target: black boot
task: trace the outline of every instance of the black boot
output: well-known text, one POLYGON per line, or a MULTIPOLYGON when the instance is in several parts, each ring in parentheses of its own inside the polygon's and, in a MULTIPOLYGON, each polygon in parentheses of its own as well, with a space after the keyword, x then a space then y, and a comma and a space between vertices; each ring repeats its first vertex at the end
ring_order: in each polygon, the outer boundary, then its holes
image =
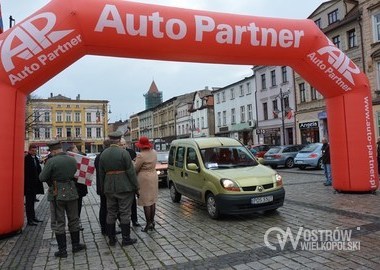
POLYGON ((137 239, 130 238, 130 224, 121 224, 122 234, 122 238, 123 238, 122 242, 122 246, 132 245, 133 244, 137 242, 137 239))
POLYGON ((66 241, 66 235, 64 234, 55 234, 58 245, 58 251, 54 253, 55 257, 63 258, 67 258, 66 241))
POLYGON ((75 253, 80 251, 86 248, 86 245, 84 244, 80 244, 80 235, 79 231, 75 232, 70 232, 72 245, 72 252, 75 253))
POLYGON ((107 222, 107 232, 109 239, 109 245, 111 246, 115 246, 116 244, 116 233, 115 224, 108 224, 107 222))

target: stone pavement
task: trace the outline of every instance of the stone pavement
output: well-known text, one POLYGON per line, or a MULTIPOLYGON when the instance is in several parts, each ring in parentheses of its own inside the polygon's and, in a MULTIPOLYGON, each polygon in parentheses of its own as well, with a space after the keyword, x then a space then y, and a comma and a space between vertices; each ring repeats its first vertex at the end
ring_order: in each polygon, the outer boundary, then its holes
MULTIPOLYGON (((45 221, 37 227, 26 227, 21 234, 0 241, 0 269, 159 269, 344 269, 380 269, 380 196, 375 194, 348 194, 336 193, 332 187, 322 186, 323 176, 322 171, 311 170, 301 171, 297 169, 284 170, 278 169, 284 178, 286 193, 285 205, 277 213, 231 216, 226 216, 219 220, 213 220, 208 217, 205 206, 183 197, 179 204, 172 203, 168 188, 160 188, 156 219, 156 231, 145 233, 139 228, 134 228, 131 235, 139 240, 134 246, 121 247, 121 235, 117 247, 109 247, 105 237, 101 235, 98 220, 99 199, 93 187, 89 188, 89 193, 84 199, 84 206, 81 219, 84 229, 80 240, 87 245, 87 251, 71 254, 70 236, 68 239, 68 259, 56 259, 53 253, 58 249, 50 227, 49 207, 45 196, 41 196, 36 209, 38 218, 45 221), (275 250, 270 249, 265 243, 264 237, 268 229, 275 227, 291 231, 295 238, 300 229, 331 230, 338 233, 342 230, 352 233, 350 240, 358 250, 354 251, 338 250, 314 250, 300 246, 310 240, 310 234, 301 234, 300 243, 292 245, 290 237, 282 249, 275 232, 269 234, 269 241, 275 250)), ((138 208, 139 220, 144 225, 143 210, 138 208)), ((314 244, 323 244, 324 239, 318 238, 314 244)), ((333 238, 337 241, 342 239, 333 238)))

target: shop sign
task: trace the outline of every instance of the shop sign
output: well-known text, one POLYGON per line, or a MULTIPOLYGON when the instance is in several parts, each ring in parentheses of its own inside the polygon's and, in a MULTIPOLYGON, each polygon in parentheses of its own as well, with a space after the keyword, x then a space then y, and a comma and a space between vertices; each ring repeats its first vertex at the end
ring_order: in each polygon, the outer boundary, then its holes
POLYGON ((311 122, 307 122, 299 123, 299 127, 300 129, 304 129, 317 128, 319 126, 318 121, 313 121, 311 122))

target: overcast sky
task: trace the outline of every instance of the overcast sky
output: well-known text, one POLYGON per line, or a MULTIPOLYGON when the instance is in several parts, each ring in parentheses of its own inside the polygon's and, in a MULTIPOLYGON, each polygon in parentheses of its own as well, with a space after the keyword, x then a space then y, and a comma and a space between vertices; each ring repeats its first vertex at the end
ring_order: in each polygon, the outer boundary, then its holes
MULTIPOLYGON (((111 109, 110 121, 126 120, 132 114, 145 110, 145 101, 143 94, 147 92, 153 80, 153 78, 159 90, 163 92, 164 101, 178 95, 202 89, 206 86, 213 87, 223 87, 240 80, 247 76, 253 75, 250 66, 170 62, 94 56, 85 56, 32 93, 41 98, 47 98, 52 92, 54 95, 61 94, 73 99, 80 93, 82 99, 97 99, 110 101, 111 109)), ((307 18, 324 0, 319 0, 177 0, 137 0, 133 1, 194 9, 257 16, 302 19, 307 18)), ((48 3, 48 0, 0 0, 4 27, 5 30, 9 28, 9 16, 11 15, 18 23, 48 3)))

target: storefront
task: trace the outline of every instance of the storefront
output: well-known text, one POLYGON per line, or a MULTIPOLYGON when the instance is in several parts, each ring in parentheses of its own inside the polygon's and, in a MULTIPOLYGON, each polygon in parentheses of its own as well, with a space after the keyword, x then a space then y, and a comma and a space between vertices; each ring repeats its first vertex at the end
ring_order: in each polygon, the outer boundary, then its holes
POLYGON ((268 128, 264 129, 256 129, 256 134, 258 135, 260 144, 280 145, 281 145, 281 137, 280 128, 268 128))
POLYGON ((313 143, 320 142, 319 129, 319 122, 317 121, 312 121, 310 122, 305 122, 299 123, 299 127, 301 136, 301 144, 313 143))

